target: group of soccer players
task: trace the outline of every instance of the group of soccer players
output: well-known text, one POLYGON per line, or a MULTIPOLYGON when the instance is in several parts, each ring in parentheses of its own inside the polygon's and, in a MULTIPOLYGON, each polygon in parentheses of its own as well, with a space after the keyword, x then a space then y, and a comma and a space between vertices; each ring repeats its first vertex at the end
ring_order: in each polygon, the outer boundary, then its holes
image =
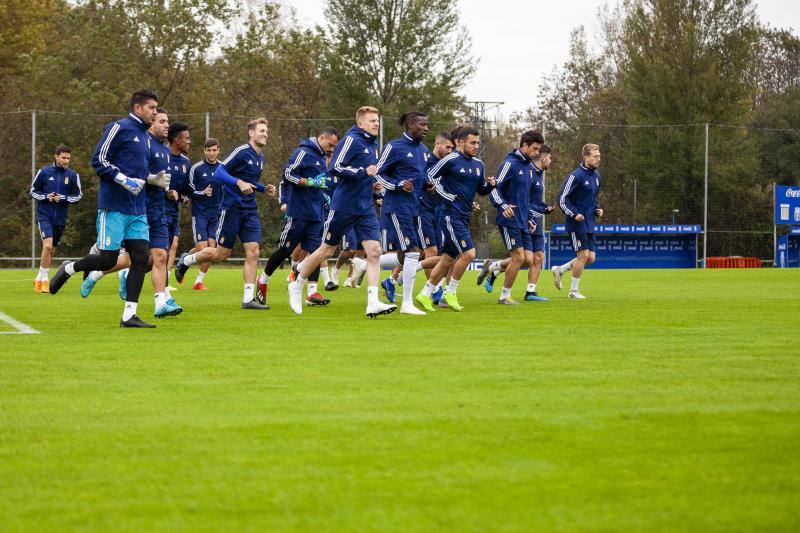
MULTIPOLYGON (((288 289, 290 309, 301 315, 304 305, 326 305, 330 301, 319 293, 318 279, 321 274, 327 290, 336 290, 342 257, 352 260, 352 285, 364 275, 367 285, 366 316, 374 317, 395 312, 395 286, 402 285, 401 314, 423 315, 439 306, 462 311, 457 295, 459 281, 476 256, 470 230, 472 212, 479 209, 475 194, 487 195, 497 210, 496 224, 510 256, 502 261, 486 260, 477 282, 491 292, 496 278, 505 273, 499 304, 515 305, 510 292, 520 267, 530 267, 525 301, 546 300, 535 292, 544 257, 543 216, 555 210, 544 202, 543 172, 550 166, 551 151, 538 131, 523 132, 518 148, 506 155, 495 177, 487 176, 482 161, 476 157, 481 142, 478 130, 465 125, 437 135, 432 152, 423 143, 430 129, 425 113, 411 112, 400 117, 403 134, 380 148, 378 141, 380 120, 377 108, 364 106, 356 112, 356 124, 342 136, 331 127, 301 142, 283 168, 279 196, 284 218, 278 243, 261 274, 257 274, 263 230, 254 192, 275 196, 279 188, 260 182, 268 136, 268 120, 260 118, 247 123, 248 142, 234 149, 220 162, 218 141, 206 139, 203 160, 191 166, 188 156, 191 144, 187 125, 170 122, 155 93, 140 90, 132 95, 130 115, 108 125, 95 149, 92 164, 100 179, 96 246, 81 260, 64 262, 49 282, 49 292, 55 294, 76 271, 85 273, 80 292, 85 298, 106 272, 120 271, 120 295, 125 301, 120 325, 124 327, 156 327, 137 316, 138 301, 146 272, 151 272, 156 317, 175 316, 183 310, 169 294, 169 273, 178 240, 178 206, 190 199, 195 247, 175 261, 174 279, 181 284, 192 264, 201 269, 193 287, 202 291, 205 272, 212 263, 228 260, 237 238, 245 250, 243 309, 265 309, 271 275, 290 257, 293 265, 288 289), (423 269, 428 277, 422 292, 413 295, 416 273, 423 269), (328 273, 328 261, 339 248, 342 252, 334 270, 328 273), (380 283, 380 268, 393 267, 391 276, 380 283), (379 300, 380 288, 388 301, 379 300)), ((564 181, 558 196, 577 257, 565 265, 553 267, 554 282, 560 290, 562 274, 572 269, 570 298, 584 298, 577 289, 583 268, 594 261, 593 224, 602 212, 598 205, 600 148, 590 144, 584 147, 581 165, 564 181)), ((42 205, 80 200, 80 181, 75 174, 76 191, 62 192, 34 185, 31 193, 38 201, 43 240, 42 205)), ((50 174, 66 171, 61 151, 50 174)))

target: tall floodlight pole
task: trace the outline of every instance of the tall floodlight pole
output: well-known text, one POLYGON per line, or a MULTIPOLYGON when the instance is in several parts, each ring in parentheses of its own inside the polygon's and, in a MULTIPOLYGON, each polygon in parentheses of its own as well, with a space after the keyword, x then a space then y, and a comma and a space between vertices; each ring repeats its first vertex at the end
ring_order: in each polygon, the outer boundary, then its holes
POLYGON ((707 269, 707 246, 708 224, 708 175, 709 153, 709 123, 705 122, 705 154, 704 161, 705 159, 704 168, 704 214, 703 237, 703 267, 707 269))
POLYGON ((486 140, 487 125, 486 112, 504 104, 504 102, 480 101, 472 101, 467 103, 470 107, 470 120, 478 131, 481 137, 481 141, 478 155, 479 159, 484 157, 486 140))

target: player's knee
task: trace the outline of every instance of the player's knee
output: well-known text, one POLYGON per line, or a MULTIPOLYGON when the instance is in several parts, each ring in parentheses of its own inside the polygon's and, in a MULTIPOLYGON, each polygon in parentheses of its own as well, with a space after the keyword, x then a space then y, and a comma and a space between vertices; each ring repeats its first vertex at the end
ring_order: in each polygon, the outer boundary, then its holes
POLYGON ((543 265, 544 257, 544 253, 540 251, 538 251, 533 253, 532 258, 532 265, 539 266, 543 265))
POLYGON ((521 248, 514 248, 510 253, 510 257, 513 262, 518 264, 522 264, 524 262, 525 256, 524 250, 521 248))
POLYGON ((132 267, 146 268, 150 257, 147 241, 141 240, 136 240, 132 241, 129 241, 126 247, 132 267))
POLYGON ((463 253, 464 258, 469 260, 470 262, 475 259, 476 255, 476 252, 474 248, 471 249, 464 252, 463 253))
POLYGON ((114 250, 101 250, 99 254, 99 270, 102 271, 110 270, 112 268, 116 265, 118 257, 118 251, 114 250))

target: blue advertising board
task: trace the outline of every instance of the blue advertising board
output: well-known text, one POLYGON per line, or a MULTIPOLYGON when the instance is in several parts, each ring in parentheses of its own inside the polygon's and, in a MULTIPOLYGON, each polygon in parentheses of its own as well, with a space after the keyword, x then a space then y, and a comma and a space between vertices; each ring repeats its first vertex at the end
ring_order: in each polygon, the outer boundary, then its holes
POLYGON ((776 249, 775 265, 779 268, 796 268, 800 267, 800 227, 793 227, 789 233, 778 238, 776 249))
MULTIPOLYGON (((592 268, 609 269, 654 268, 696 268, 698 258, 698 236, 703 233, 700 225, 637 225, 615 224, 613 225, 595 225, 595 239, 597 246, 597 259, 592 268)), ((571 242, 563 224, 554 224, 549 237, 549 265, 562 264, 574 258, 571 242)))
POLYGON ((775 185, 775 204, 774 208, 775 216, 775 224, 800 224, 800 186, 791 186, 775 185))

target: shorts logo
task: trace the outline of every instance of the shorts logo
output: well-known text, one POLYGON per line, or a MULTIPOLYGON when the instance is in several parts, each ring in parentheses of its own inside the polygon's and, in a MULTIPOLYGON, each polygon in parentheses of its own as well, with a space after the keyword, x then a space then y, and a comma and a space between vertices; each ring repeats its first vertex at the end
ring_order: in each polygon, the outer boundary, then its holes
POLYGON ((290 241, 287 241, 285 245, 285 247, 290 248, 291 246, 291 245, 290 241))
POLYGON ((404 240, 406 245, 409 245, 410 243, 410 239, 407 237, 405 237, 404 240))
POLYGON ((429 245, 430 243, 430 239, 429 237, 425 237, 425 243, 429 245))
POLYGON ((462 248, 465 247, 466 247, 466 243, 465 240, 462 240, 460 241, 462 248))
POLYGON ((576 240, 577 247, 580 248, 581 246, 582 245, 580 240, 576 240))
POLYGON ((221 244, 224 244, 224 236, 221 236, 219 240, 220 245, 221 244))
POLYGON ((331 236, 331 232, 327 232, 326 235, 326 239, 329 240, 330 240, 331 236))
POLYGON ((511 244, 514 245, 516 244, 516 242, 514 238, 512 236, 511 240, 511 244))
POLYGON ((111 242, 110 236, 109 238, 107 235, 105 243, 106 246, 110 246, 111 242))

